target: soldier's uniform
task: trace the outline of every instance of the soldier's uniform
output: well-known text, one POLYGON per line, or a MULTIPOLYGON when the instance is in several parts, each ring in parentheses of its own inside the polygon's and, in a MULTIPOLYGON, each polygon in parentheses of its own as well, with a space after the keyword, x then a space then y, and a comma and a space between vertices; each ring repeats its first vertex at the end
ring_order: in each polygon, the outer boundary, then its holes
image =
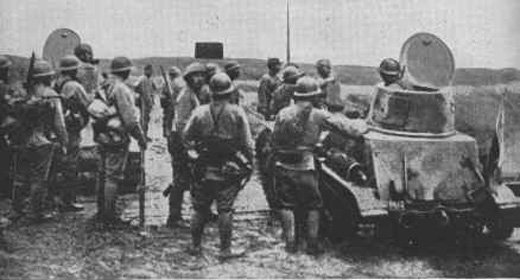
POLYGON ((116 212, 116 198, 118 185, 124 177, 125 164, 128 158, 128 149, 130 141, 130 136, 136 139, 141 148, 146 148, 146 139, 138 120, 137 108, 135 106, 134 94, 124 81, 126 72, 128 75, 133 65, 127 57, 115 57, 111 63, 111 71, 114 76, 114 82, 107 91, 105 103, 109 107, 115 107, 117 113, 112 117, 102 120, 98 120, 94 126, 95 130, 95 140, 98 144, 101 160, 99 165, 98 186, 98 209, 97 218, 108 224, 117 224, 121 222, 116 212))
POLYGON ((29 185, 30 189, 30 202, 27 217, 33 222, 39 221, 43 218, 47 218, 43 214, 43 203, 47 190, 51 167, 57 147, 50 137, 51 132, 55 134, 60 145, 63 149, 68 146, 68 138, 63 113, 62 104, 57 93, 49 86, 54 73, 49 63, 42 60, 37 60, 34 65, 34 71, 33 78, 36 80, 29 98, 26 102, 24 117, 22 121, 23 129, 19 150, 16 156, 15 163, 14 194, 13 211, 17 213, 21 213, 23 209, 21 190, 24 185, 29 185), (46 85, 44 80, 48 82, 46 85))
POLYGON ((273 93, 270 106, 270 114, 277 115, 280 110, 290 105, 296 88, 295 84, 298 78, 299 78, 304 74, 299 69, 293 66, 290 66, 284 69, 283 78, 283 84, 278 87, 273 93))
POLYGON ((172 129, 173 122, 175 114, 175 109, 176 101, 179 95, 182 90, 186 85, 183 79, 180 75, 181 73, 178 67, 173 66, 169 71, 170 80, 166 82, 161 92, 160 103, 163 110, 163 133, 164 137, 168 139, 170 136, 172 129))
POLYGON ((334 75, 331 70, 331 62, 327 59, 321 59, 316 63, 316 67, 318 70, 319 77, 318 80, 318 84, 322 92, 323 99, 325 104, 329 110, 333 112, 337 111, 341 111, 343 108, 343 102, 341 96, 341 88, 339 82, 334 75))
POLYGON ((279 74, 281 63, 279 59, 275 58, 269 58, 267 62, 267 66, 269 69, 269 73, 264 74, 261 79, 259 83, 258 94, 258 100, 257 111, 263 115, 264 115, 265 119, 270 119, 272 114, 269 112, 269 108, 273 94, 276 89, 283 82, 279 74))
POLYGON ((57 81, 57 88, 62 98, 66 126, 69 138, 67 149, 67 154, 60 157, 58 170, 62 173, 62 179, 60 192, 63 205, 60 205, 63 210, 80 210, 83 208, 74 204, 76 193, 78 187, 77 172, 81 138, 81 130, 86 126, 89 121, 89 117, 87 109, 92 100, 83 87, 70 72, 78 70, 80 66, 80 61, 74 56, 66 56, 60 60, 60 67, 57 69, 64 74, 57 81))
POLYGON ((312 100, 321 94, 317 82, 311 78, 305 77, 298 80, 294 97, 297 103, 282 109, 276 118, 272 138, 275 151, 276 163, 275 177, 278 202, 281 212, 284 235, 288 252, 296 251, 294 216, 294 210, 302 210, 308 214, 307 223, 308 253, 317 253, 319 249, 318 237, 319 219, 319 210, 322 206, 322 199, 318 187, 318 181, 313 152, 322 131, 328 129, 336 130, 349 135, 360 135, 366 131, 366 124, 361 120, 351 120, 341 115, 333 115, 325 110, 313 108, 312 100))
MULTIPOLYGON (((151 72, 150 76, 144 75, 140 77, 136 87, 135 91, 138 95, 137 101, 137 105, 144 117, 143 132, 144 130, 145 135, 148 135, 148 126, 150 119, 150 114, 154 104, 153 95, 155 88, 155 86, 151 77, 151 72)), ((151 64, 150 67, 145 67, 145 71, 151 71, 151 64)))
POLYGON ((212 201, 216 200, 219 217, 219 229, 221 244, 221 257, 226 258, 239 256, 231 251, 232 217, 233 204, 241 187, 241 181, 246 178, 251 169, 250 165, 253 154, 253 142, 246 114, 240 107, 229 102, 233 88, 232 82, 225 73, 215 74, 210 83, 214 100, 211 104, 201 106, 195 110, 184 130, 184 141, 196 150, 199 155, 196 160, 196 171, 198 180, 192 184, 191 192, 194 211, 191 221, 191 227, 193 242, 193 248, 196 253, 200 253, 202 235, 212 201))
POLYGON ((195 75, 202 74, 205 82, 206 68, 200 63, 192 63, 186 69, 184 75, 187 85, 180 91, 173 108, 174 114, 170 114, 168 119, 164 119, 165 127, 163 127, 171 132, 164 133, 169 135, 168 140, 168 148, 172 158, 172 162, 173 182, 169 188, 169 216, 167 222, 167 226, 176 226, 182 219, 182 204, 185 191, 189 189, 191 184, 191 178, 186 151, 183 145, 182 132, 194 109, 201 105, 209 102, 210 97, 209 89, 206 84, 202 85, 198 90, 192 87, 190 79, 195 75))

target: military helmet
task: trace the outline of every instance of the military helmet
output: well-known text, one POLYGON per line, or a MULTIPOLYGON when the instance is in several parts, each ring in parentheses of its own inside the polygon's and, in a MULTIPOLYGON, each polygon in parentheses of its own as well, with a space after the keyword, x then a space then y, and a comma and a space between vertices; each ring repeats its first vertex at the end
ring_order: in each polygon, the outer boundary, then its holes
POLYGON ((206 66, 203 64, 199 62, 193 62, 186 67, 183 77, 186 79, 190 76, 196 73, 201 73, 206 74, 206 66))
POLYGON ((80 61, 79 60, 76 56, 72 55, 68 55, 60 59, 59 64, 59 66, 57 70, 61 71, 65 71, 74 70, 78 69, 80 65, 80 61))
POLYGON ((85 53, 88 53, 93 54, 92 48, 89 44, 83 43, 79 44, 74 50, 74 55, 79 57, 80 56, 85 53))
POLYGON ((214 95, 225 95, 230 93, 234 91, 235 87, 232 82, 230 78, 227 74, 223 73, 216 73, 211 79, 209 83, 209 86, 211 90, 214 95))
POLYGON ((272 67, 281 65, 282 63, 279 58, 268 58, 267 61, 267 66, 268 68, 272 68, 272 67))
POLYGON ((331 63, 329 59, 320 59, 316 62, 315 66, 317 67, 326 66, 331 67, 331 63))
POLYGON ((1 57, 0 55, 0 69, 6 68, 8 67, 12 64, 10 60, 7 57, 2 55, 1 57))
POLYGON ((110 67, 111 73, 118 73, 126 71, 131 70, 133 66, 131 60, 126 57, 115 57, 112 61, 110 67))
POLYGON ((381 63, 379 67, 379 72, 386 75, 391 75, 395 76, 401 74, 401 68, 400 63, 396 60, 392 58, 385 58, 381 63))
POLYGON ((289 66, 285 68, 283 74, 283 81, 286 82, 293 79, 297 79, 303 76, 304 74, 304 73, 294 66, 289 66))
POLYGON ((168 73, 170 75, 180 75, 181 73, 180 69, 176 66, 173 66, 169 68, 168 73))
POLYGON ((206 64, 207 74, 210 76, 212 76, 219 72, 220 72, 220 67, 215 63, 208 63, 206 64))
POLYGON ((301 78, 296 82, 296 87, 294 95, 295 98, 307 98, 319 96, 321 93, 320 87, 318 86, 318 82, 313 78, 306 76, 305 76, 301 78))
POLYGON ((39 59, 35 61, 32 76, 36 78, 37 77, 44 77, 51 76, 55 74, 55 72, 52 68, 51 64, 45 60, 39 59))
POLYGON ((240 69, 240 64, 236 61, 231 61, 225 64, 224 68, 226 72, 234 70, 240 69))

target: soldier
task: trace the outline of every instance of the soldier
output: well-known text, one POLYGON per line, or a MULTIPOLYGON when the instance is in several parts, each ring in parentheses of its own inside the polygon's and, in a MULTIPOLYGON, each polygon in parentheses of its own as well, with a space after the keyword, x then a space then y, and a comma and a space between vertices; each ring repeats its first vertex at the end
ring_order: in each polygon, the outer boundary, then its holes
POLYGON ((240 64, 236 61, 231 61, 225 64, 225 72, 229 77, 233 83, 235 89, 233 93, 232 91, 231 98, 231 103, 234 104, 239 104, 239 100, 243 98, 242 94, 236 85, 236 81, 240 75, 240 68, 241 70, 240 64))
POLYGON ((319 78, 318 83, 322 91, 325 104, 330 112, 334 112, 343 110, 343 103, 341 97, 341 90, 339 82, 336 78, 332 72, 332 67, 329 59, 321 59, 316 62, 316 67, 319 78))
POLYGON ((61 171, 63 178, 60 189, 61 201, 59 201, 59 208, 63 211, 79 211, 83 210, 83 206, 75 203, 76 193, 78 187, 77 172, 77 167, 80 148, 81 136, 81 130, 86 126, 89 121, 89 115, 87 109, 91 102, 91 98, 86 92, 83 86, 78 82, 77 77, 78 70, 80 66, 80 61, 74 56, 71 55, 63 57, 60 61, 58 70, 62 72, 56 83, 56 88, 62 98, 66 126, 69 138, 67 149, 67 155, 62 155, 59 162, 59 171, 61 171))
POLYGON ((63 153, 67 154, 68 139, 61 102, 58 95, 51 87, 55 73, 48 62, 41 60, 37 60, 34 65, 28 90, 28 100, 26 100, 22 122, 23 132, 21 132, 20 146, 16 158, 12 213, 11 218, 16 219, 22 215, 23 207, 22 187, 28 184, 30 191, 29 199, 30 201, 27 216, 28 222, 40 222, 52 217, 43 213, 43 205, 48 186, 48 182, 52 163, 57 146, 49 137, 51 133, 55 134, 63 153))
POLYGON ((11 183, 10 176, 10 153, 9 149, 7 128, 10 116, 9 115, 9 106, 8 101, 11 89, 8 81, 10 61, 6 56, 0 56, 0 186, 0 195, 8 196, 10 192, 10 187, 11 183))
POLYGON ((332 115, 327 111, 313 107, 313 99, 321 94, 318 84, 313 78, 303 77, 297 81, 294 97, 296 103, 281 110, 276 119, 272 137, 276 160, 275 169, 276 189, 286 247, 287 252, 296 252, 298 245, 295 238, 295 212, 302 210, 306 214, 307 242, 307 254, 319 254, 322 249, 318 240, 319 220, 320 210, 322 206, 322 199, 318 187, 318 181, 313 152, 315 147, 319 140, 320 134, 324 129, 331 129, 350 136, 359 136, 367 130, 366 124, 361 120, 351 120, 342 115, 332 115))
POLYGON ((231 250, 233 203, 242 187, 245 179, 250 174, 253 151, 253 142, 246 114, 239 106, 230 103, 231 94, 234 90, 233 83, 225 73, 219 73, 212 78, 210 85, 213 95, 213 100, 210 104, 201 106, 195 110, 184 130, 184 139, 186 144, 193 149, 190 154, 195 161, 197 181, 192 185, 191 194, 194 211, 191 218, 192 252, 199 256, 202 252, 201 241, 205 224, 210 211, 210 204, 215 200, 217 204, 218 214, 218 225, 220 237, 220 258, 223 260, 243 255, 231 250))
POLYGON ((277 115, 280 110, 290 105, 296 85, 295 85, 297 80, 305 74, 299 70, 299 69, 293 66, 289 66, 284 69, 283 76, 283 82, 273 93, 270 106, 270 114, 277 115))
POLYGON ((167 140, 170 137, 172 129, 172 123, 174 118, 176 101, 182 89, 186 86, 184 81, 180 74, 181 74, 180 70, 177 66, 172 66, 168 72, 169 80, 165 82, 160 99, 160 103, 163 110, 163 135, 167 140))
POLYGON ((94 126, 95 140, 98 144, 101 160, 99 167, 98 198, 97 213, 96 218, 107 225, 122 226, 127 225, 116 214, 116 197, 118 185, 124 176, 124 170, 128 155, 128 149, 130 141, 130 136, 136 139, 141 149, 146 149, 147 142, 137 117, 137 109, 135 106, 134 94, 125 83, 129 76, 132 68, 132 63, 127 57, 117 57, 112 60, 110 67, 111 72, 114 77, 114 82, 109 88, 106 94, 106 106, 116 108, 116 114, 105 119, 97 120, 94 126))
POLYGON ((144 75, 140 77, 135 90, 138 94, 137 101, 137 105, 144 117, 143 130, 148 141, 151 141, 148 137, 148 124, 150 120, 150 114, 154 104, 153 93, 156 89, 152 79, 153 71, 153 66, 149 64, 144 67, 144 75))
POLYGON ((182 204, 185 191, 189 189, 191 184, 190 174, 190 170, 187 164, 188 161, 186 153, 182 143, 182 132, 191 115, 193 110, 200 105, 209 101, 209 96, 207 96, 203 88, 206 84, 206 67, 200 63, 196 62, 191 64, 187 67, 183 76, 187 86, 183 88, 178 97, 174 108, 176 116, 170 115, 169 119, 165 119, 165 123, 169 124, 164 134, 169 135, 168 142, 168 148, 172 158, 173 182, 169 188, 169 214, 166 225, 169 227, 183 226, 182 221, 182 204), (173 118, 175 122, 172 124, 173 118))
POLYGON ((98 90, 104 79, 103 78, 97 66, 100 60, 94 59, 92 47, 88 44, 82 43, 74 49, 74 55, 79 59, 81 63, 78 72, 77 77, 78 81, 82 84, 85 90, 90 96, 94 96, 95 91, 98 90))
POLYGON ((407 89, 409 86, 405 84, 402 79, 404 72, 404 68, 401 68, 400 63, 396 60, 392 58, 384 58, 381 63, 378 70, 384 85, 384 86, 399 89, 407 89))
POLYGON ((276 89, 282 82, 282 81, 279 75, 281 68, 282 62, 277 58, 268 58, 267 62, 268 72, 262 76, 259 86, 258 91, 258 104, 257 111, 264 115, 265 119, 267 120, 271 118, 271 115, 269 111, 269 108, 273 93, 276 89))

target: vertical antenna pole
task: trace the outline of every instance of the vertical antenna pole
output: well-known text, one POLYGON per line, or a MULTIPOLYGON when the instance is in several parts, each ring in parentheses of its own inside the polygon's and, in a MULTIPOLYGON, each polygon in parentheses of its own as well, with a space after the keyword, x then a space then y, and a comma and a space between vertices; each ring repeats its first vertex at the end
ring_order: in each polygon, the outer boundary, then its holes
POLYGON ((287 31, 286 38, 286 44, 287 42, 286 49, 286 60, 288 64, 290 62, 291 54, 290 49, 291 51, 290 44, 290 0, 286 0, 286 33, 287 31))

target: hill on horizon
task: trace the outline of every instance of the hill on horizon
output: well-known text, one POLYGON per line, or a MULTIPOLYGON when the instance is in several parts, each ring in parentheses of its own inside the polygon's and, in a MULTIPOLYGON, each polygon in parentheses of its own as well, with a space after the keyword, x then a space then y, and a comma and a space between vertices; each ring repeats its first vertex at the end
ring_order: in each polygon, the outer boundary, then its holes
MULTIPOLYGON (((460 85, 481 86, 488 85, 503 84, 515 81, 520 81, 520 70, 515 68, 494 69, 484 68, 456 68, 453 85, 460 85)), ((344 84, 351 85, 373 85, 381 81, 376 67, 368 66, 346 65, 334 65, 333 68, 337 78, 344 84)), ((241 80, 259 80, 266 71, 266 61, 261 59, 245 58, 230 58, 221 60, 198 60, 204 62, 213 62, 218 64, 222 69, 227 61, 232 60, 238 61, 242 67, 242 73, 241 80)), ((159 66, 163 66, 165 70, 174 65, 183 69, 189 64, 197 60, 197 59, 190 57, 149 57, 145 58, 132 59, 137 69, 135 74, 141 74, 143 66, 147 64, 153 64, 155 71, 155 75, 160 75, 159 66)), ((24 78, 26 74, 28 65, 28 58, 16 56, 7 55, 14 64, 11 76, 12 80, 20 80, 24 78)), ((314 64, 308 63, 297 63, 303 71, 311 75, 316 75, 314 64)), ((100 67, 103 69, 108 69, 110 59, 100 59, 100 67)))

